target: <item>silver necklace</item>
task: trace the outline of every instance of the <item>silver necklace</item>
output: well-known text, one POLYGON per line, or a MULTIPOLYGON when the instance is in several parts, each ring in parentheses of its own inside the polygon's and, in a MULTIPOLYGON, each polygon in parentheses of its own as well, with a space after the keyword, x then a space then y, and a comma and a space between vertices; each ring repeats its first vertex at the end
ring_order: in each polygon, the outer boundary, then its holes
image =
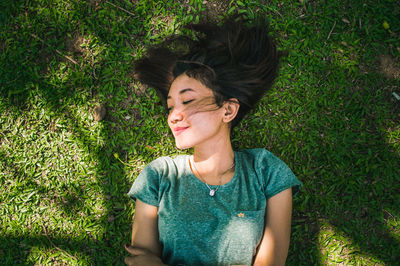
MULTIPOLYGON (((233 163, 231 167, 230 167, 222 173, 219 177, 219 184, 216 189, 211 188, 208 184, 203 178, 200 174, 195 165, 194 161, 193 160, 193 165, 195 170, 199 176, 200 178, 205 184, 208 187, 209 191, 209 196, 213 197, 214 196, 221 185, 222 180, 222 176, 227 172, 233 168, 234 168, 235 164, 235 162, 233 163)), ((190 158, 189 161, 190 163, 190 158)))

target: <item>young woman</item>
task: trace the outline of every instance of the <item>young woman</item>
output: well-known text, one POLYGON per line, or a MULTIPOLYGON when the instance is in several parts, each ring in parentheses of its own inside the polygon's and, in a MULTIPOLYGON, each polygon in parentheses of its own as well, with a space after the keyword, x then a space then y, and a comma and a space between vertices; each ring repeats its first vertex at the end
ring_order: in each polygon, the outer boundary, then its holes
POLYGON ((128 194, 136 203, 131 245, 125 246, 130 255, 124 261, 130 265, 284 265, 288 251, 290 235, 292 204, 292 196, 299 190, 301 183, 283 162, 265 149, 249 149, 233 150, 230 138, 232 130, 271 86, 277 74, 279 55, 274 44, 269 36, 266 24, 262 22, 251 24, 242 20, 229 19, 222 26, 212 25, 190 25, 191 29, 197 33, 195 40, 184 38, 174 38, 148 50, 147 55, 136 63, 135 71, 140 81, 156 89, 168 109, 168 124, 175 138, 177 149, 193 148, 193 155, 185 155, 174 158, 162 157, 155 160, 145 167, 135 181, 128 194))

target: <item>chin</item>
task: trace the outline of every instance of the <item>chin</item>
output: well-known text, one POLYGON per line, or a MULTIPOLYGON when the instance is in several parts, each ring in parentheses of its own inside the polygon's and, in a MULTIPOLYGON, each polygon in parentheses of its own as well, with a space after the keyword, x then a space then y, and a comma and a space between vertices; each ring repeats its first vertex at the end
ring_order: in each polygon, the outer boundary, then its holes
POLYGON ((176 141, 175 143, 177 148, 181 150, 188 149, 193 147, 194 146, 189 143, 184 143, 176 141))
POLYGON ((195 145, 197 141, 196 141, 192 138, 188 136, 175 136, 175 145, 178 149, 183 150, 191 148, 195 145))

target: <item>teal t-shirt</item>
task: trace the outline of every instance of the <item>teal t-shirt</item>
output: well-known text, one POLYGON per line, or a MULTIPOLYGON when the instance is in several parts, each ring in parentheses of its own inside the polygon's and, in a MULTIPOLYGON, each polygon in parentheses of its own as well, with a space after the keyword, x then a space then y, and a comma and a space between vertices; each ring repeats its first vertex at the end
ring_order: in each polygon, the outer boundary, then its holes
POLYGON ((244 149, 235 151, 235 174, 231 181, 219 187, 214 197, 209 196, 209 188, 192 173, 189 163, 189 155, 182 155, 175 158, 165 157, 158 158, 146 166, 136 179, 128 194, 133 199, 139 199, 143 202, 158 207, 158 217, 159 239, 163 246, 162 260, 169 265, 231 265, 238 264, 251 265, 254 256, 263 234, 266 203, 269 198, 293 186, 293 193, 297 192, 302 185, 286 164, 265 149, 244 149))

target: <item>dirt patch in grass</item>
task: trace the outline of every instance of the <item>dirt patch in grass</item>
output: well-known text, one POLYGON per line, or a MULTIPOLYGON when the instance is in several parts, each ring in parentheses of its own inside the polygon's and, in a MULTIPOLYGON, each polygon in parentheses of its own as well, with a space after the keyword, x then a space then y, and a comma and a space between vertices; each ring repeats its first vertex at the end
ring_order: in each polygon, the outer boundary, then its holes
POLYGON ((105 2, 102 0, 88 0, 87 3, 94 8, 95 8, 95 10, 99 9, 102 2, 105 2))
MULTIPOLYGON (((397 58, 387 54, 380 54, 382 55, 377 55, 369 64, 365 62, 360 62, 360 68, 359 66, 360 73, 364 74, 368 74, 373 72, 381 74, 384 77, 391 80, 396 80, 400 79, 400 63, 397 58)), ((385 86, 385 83, 380 85, 385 86)), ((368 85, 366 84, 359 84, 362 85, 368 85)))
POLYGON ((204 23, 207 22, 217 21, 219 20, 218 16, 226 14, 228 12, 229 8, 230 1, 224 0, 220 0, 218 1, 203 1, 203 3, 206 9, 203 13, 202 11, 200 22, 204 23))
POLYGON ((400 79, 400 67, 398 63, 394 58, 389 55, 382 55, 377 59, 379 60, 380 72, 386 77, 390 79, 400 79))
POLYGON ((77 33, 73 33, 71 37, 67 37, 65 41, 65 45, 66 49, 74 54, 78 55, 82 55, 84 53, 84 49, 81 46, 84 42, 85 41, 83 36, 81 34, 77 33))
POLYGON ((106 115, 107 111, 105 106, 101 104, 97 104, 93 109, 93 116, 95 121, 100 121, 104 119, 106 115))
MULTIPOLYGON (((146 94, 146 92, 148 89, 148 87, 140 82, 140 81, 135 80, 130 84, 129 85, 129 89, 133 91, 134 94, 138 96, 142 96, 146 94)), ((135 79, 137 79, 137 75, 133 74, 130 75, 135 79)))

